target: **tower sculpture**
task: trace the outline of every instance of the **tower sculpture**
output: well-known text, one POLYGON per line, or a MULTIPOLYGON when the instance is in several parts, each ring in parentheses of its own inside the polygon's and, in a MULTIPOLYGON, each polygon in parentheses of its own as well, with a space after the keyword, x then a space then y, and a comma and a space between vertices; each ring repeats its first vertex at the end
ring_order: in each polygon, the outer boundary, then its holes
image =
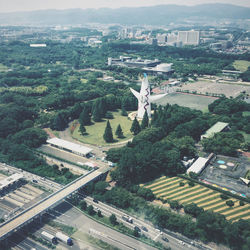
POLYGON ((140 119, 142 119, 144 115, 145 112, 147 112, 149 119, 151 116, 151 102, 154 101, 155 101, 167 95, 167 93, 158 95, 150 96, 150 87, 147 76, 144 72, 144 78, 142 79, 142 83, 140 91, 140 93, 131 88, 130 89, 131 91, 138 100, 138 106, 137 117, 140 119))

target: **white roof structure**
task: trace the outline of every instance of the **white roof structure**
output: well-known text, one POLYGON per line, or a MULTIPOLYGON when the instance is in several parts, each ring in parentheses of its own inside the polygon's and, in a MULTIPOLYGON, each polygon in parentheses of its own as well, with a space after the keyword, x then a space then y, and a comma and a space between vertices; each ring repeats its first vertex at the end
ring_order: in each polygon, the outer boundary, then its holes
POLYGON ((206 164, 209 160, 209 159, 201 157, 200 157, 190 166, 192 167, 188 168, 187 173, 193 172, 194 173, 198 174, 203 170, 206 165, 206 164))
POLYGON ((92 149, 81 145, 80 144, 76 144, 65 140, 60 139, 55 137, 55 138, 48 139, 47 142, 48 143, 55 146, 65 149, 80 155, 86 155, 92 151, 92 149))
POLYGON ((21 174, 14 174, 2 180, 0 180, 0 190, 1 190, 6 187, 18 181, 23 178, 23 175, 21 174))

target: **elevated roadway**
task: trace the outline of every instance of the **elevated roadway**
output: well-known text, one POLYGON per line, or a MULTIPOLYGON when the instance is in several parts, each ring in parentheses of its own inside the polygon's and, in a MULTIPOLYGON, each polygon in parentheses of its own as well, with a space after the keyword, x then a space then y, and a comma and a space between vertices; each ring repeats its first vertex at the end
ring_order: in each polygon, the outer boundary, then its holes
POLYGON ((100 171, 93 171, 85 175, 80 177, 74 181, 70 183, 61 189, 35 204, 31 207, 25 210, 16 216, 2 224, 0 228, 0 240, 6 239, 9 235, 39 216, 46 212, 49 208, 53 207, 65 198, 78 190, 90 182, 96 179, 104 173, 100 171))

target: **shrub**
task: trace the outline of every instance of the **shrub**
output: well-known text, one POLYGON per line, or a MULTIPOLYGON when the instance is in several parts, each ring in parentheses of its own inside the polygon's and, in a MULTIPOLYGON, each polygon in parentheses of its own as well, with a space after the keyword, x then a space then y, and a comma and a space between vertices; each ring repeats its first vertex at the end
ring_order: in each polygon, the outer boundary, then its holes
POLYGON ((189 182, 188 183, 190 187, 194 187, 195 185, 195 183, 191 181, 189 182))
POLYGON ((179 185, 180 186, 185 186, 185 183, 184 182, 180 182, 179 185))
POLYGON ((109 111, 107 111, 105 117, 107 119, 113 119, 114 118, 113 114, 109 111))
POLYGON ((239 206, 244 206, 246 204, 244 202, 240 200, 239 204, 241 205, 239 206))
POLYGON ((182 208, 183 207, 179 202, 174 200, 172 202, 170 199, 169 204, 172 209, 178 210, 182 208))
POLYGON ((234 206, 234 202, 232 200, 228 200, 227 202, 226 200, 226 205, 230 207, 234 206))
POLYGON ((227 196, 228 195, 222 194, 220 195, 221 199, 226 200, 230 198, 227 196))

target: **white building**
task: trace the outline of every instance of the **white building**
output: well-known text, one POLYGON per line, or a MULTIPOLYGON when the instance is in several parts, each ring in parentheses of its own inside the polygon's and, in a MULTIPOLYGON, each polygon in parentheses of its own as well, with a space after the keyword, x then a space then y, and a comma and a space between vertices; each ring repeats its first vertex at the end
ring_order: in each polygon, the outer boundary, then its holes
POLYGON ((199 157, 191 166, 189 169, 188 167, 187 174, 191 172, 198 174, 201 173, 202 170, 206 167, 208 162, 209 162, 209 159, 201 157, 199 157))
POLYGON ((178 34, 177 42, 181 42, 184 45, 199 45, 200 41, 200 33, 201 32, 192 30, 190 31, 179 31, 178 34))
POLYGON ((30 47, 46 47, 46 44, 30 44, 30 47))
POLYGON ((60 148, 64 150, 68 151, 81 156, 85 156, 89 154, 92 150, 92 149, 81 145, 64 140, 60 139, 55 137, 47 140, 47 143, 55 147, 60 148))

